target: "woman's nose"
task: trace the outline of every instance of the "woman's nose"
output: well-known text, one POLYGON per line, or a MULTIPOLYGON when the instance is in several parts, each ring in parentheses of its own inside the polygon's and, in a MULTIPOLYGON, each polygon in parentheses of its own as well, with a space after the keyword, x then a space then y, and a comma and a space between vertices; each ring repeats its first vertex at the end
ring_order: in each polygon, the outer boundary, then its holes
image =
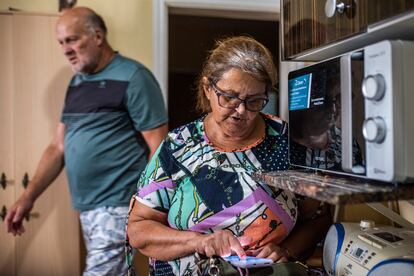
POLYGON ((246 112, 246 107, 245 102, 240 102, 240 103, 236 109, 235 110, 240 114, 242 114, 246 112))

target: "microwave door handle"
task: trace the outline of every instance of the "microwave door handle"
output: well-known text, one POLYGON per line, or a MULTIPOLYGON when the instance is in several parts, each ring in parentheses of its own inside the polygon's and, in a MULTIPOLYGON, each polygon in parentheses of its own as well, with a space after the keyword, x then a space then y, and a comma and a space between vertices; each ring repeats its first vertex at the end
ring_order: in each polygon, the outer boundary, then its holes
POLYGON ((347 54, 340 58, 340 78, 341 100, 341 137, 342 141, 341 146, 341 163, 343 171, 353 173, 353 162, 352 135, 352 91, 351 58, 351 54, 347 54))

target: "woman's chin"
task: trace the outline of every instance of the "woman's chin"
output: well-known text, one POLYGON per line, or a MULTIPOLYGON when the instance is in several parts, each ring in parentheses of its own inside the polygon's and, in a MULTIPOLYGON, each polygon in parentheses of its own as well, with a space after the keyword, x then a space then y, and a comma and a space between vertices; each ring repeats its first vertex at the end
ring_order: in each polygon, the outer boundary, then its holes
POLYGON ((228 117, 227 119, 227 123, 231 126, 235 127, 236 128, 242 127, 243 125, 245 128, 247 123, 246 120, 237 118, 235 117, 228 117))
POLYGON ((228 124, 225 130, 227 136, 229 136, 235 139, 236 140, 238 140, 246 138, 246 134, 250 132, 248 130, 246 124, 228 124))

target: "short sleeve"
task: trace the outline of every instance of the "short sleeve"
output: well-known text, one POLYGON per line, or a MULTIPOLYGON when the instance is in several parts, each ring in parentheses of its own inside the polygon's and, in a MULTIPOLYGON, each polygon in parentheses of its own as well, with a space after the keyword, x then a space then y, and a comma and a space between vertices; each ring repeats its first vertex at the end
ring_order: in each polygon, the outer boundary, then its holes
POLYGON ((159 147, 142 173, 138 182, 138 189, 135 198, 142 203, 147 206, 166 213, 170 208, 172 198, 175 192, 176 184, 173 182, 169 166, 164 165, 172 162, 165 162, 165 160, 172 158, 166 145, 165 140, 159 147))
POLYGON ((160 87, 155 78, 149 70, 145 68, 139 68, 133 75, 128 86, 125 99, 125 103, 136 130, 141 131, 149 130, 157 127, 167 122, 168 120, 160 87))

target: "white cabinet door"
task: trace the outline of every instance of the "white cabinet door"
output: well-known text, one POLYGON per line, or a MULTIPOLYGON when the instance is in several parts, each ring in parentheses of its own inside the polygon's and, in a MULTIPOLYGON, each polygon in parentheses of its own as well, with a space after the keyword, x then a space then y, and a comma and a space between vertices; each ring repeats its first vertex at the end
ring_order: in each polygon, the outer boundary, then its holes
POLYGON ((0 185, 0 214, 2 218, 0 218, 0 275, 14 275, 15 271, 15 240, 10 234, 6 233, 6 229, 2 220, 7 210, 13 202, 15 197, 15 186, 12 182, 14 178, 14 172, 13 165, 14 161, 13 142, 13 106, 12 55, 12 46, 11 39, 12 33, 11 29, 12 15, 2 14, 0 17, 0 35, 1 39, 0 48, 0 134, 0 179, 4 175, 6 181, 5 186, 0 185))
MULTIPOLYGON (((18 13, 11 16, 12 37, 11 41, 13 50, 12 54, 13 96, 8 105, 9 111, 13 119, 13 133, 12 142, 14 146, 14 165, 14 196, 8 196, 14 200, 25 190, 22 182, 26 174, 29 179, 33 176, 42 153, 53 137, 60 117, 67 85, 72 75, 71 70, 62 53, 55 37, 55 28, 56 16, 18 13)), ((15 247, 15 272, 0 275, 80 275, 80 233, 78 215, 72 208, 65 173, 63 173, 37 200, 28 220, 24 220, 26 231, 22 236, 13 239, 10 234, 5 240, 15 247)), ((3 148, 6 143, 0 140, 3 148)), ((3 251, 3 242, 0 250, 3 251)))
MULTIPOLYGON (((59 121, 67 85, 72 73, 58 45, 55 35, 56 16, 14 14, 13 19, 14 69, 15 95, 14 109, 15 141, 15 162, 16 192, 20 195, 24 188, 21 183, 26 173, 30 179, 33 175, 42 153, 51 140, 54 134, 59 121)), ((37 201, 31 215, 26 223, 26 233, 17 239, 16 243, 17 259, 17 275, 79 275, 80 268, 79 263, 79 226, 76 212, 72 209, 65 175, 63 173, 41 196, 37 201)))

